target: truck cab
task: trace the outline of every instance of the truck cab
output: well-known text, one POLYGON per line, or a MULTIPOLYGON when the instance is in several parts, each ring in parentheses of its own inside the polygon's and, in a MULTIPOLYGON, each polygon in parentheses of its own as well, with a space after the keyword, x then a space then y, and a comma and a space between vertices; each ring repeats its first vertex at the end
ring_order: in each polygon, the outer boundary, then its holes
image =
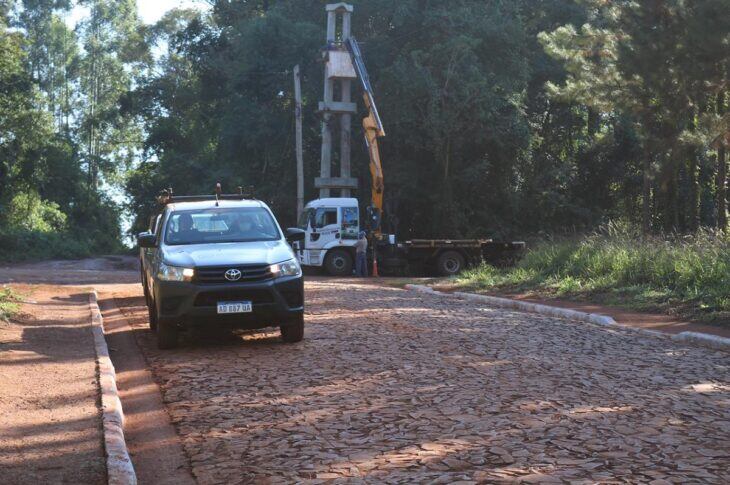
POLYGON ((298 223, 298 228, 305 231, 304 240, 295 242, 293 246, 300 264, 304 266, 324 267, 328 273, 334 276, 352 276, 355 258, 355 246, 360 230, 360 216, 357 198, 325 198, 311 201, 305 206, 298 223))

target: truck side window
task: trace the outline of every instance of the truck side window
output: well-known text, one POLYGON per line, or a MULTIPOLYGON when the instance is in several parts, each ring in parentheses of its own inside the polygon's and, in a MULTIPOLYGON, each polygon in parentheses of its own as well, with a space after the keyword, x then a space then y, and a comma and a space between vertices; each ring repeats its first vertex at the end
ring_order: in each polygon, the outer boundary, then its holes
POLYGON ((313 209, 305 209, 300 216, 297 227, 304 230, 308 229, 310 220, 312 216, 313 209))
POLYGON ((331 225, 337 225, 337 209, 333 208, 321 208, 317 209, 315 218, 316 228, 322 228, 331 225))
POLYGON ((342 213, 342 239, 357 239, 359 230, 358 211, 358 207, 344 207, 341 209, 342 213))

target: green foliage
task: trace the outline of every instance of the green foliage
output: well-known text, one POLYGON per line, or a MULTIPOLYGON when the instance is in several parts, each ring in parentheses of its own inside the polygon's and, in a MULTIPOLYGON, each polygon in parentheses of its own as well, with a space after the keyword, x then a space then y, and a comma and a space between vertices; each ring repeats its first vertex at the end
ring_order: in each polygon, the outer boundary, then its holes
POLYGON ((12 318, 19 310, 19 303, 18 305, 19 297, 9 286, 3 286, 0 290, 0 322, 5 322, 12 318))
POLYGON ((629 306, 670 303, 679 307, 688 307, 696 314, 717 314, 730 312, 730 301, 727 290, 730 286, 730 237, 704 230, 693 236, 644 239, 625 227, 610 225, 602 231, 584 238, 542 242, 535 245, 515 268, 500 270, 487 265, 466 272, 458 280, 459 284, 480 289, 496 289, 514 291, 535 291, 541 294, 564 296, 598 295, 609 301, 620 302, 629 306))
MULTIPOLYGON (((641 222, 656 233, 693 233, 700 227, 724 224, 726 163, 713 141, 728 130, 727 95, 728 0, 668 1, 664 2, 532 0, 354 0, 353 33, 361 43, 387 134, 381 143, 385 180, 386 229, 404 239, 418 236, 521 238, 537 234, 585 233, 612 219, 641 222)), ((18 0, 0 3, 0 208, 0 228, 14 241, 52 230, 65 237, 75 234, 92 251, 118 247, 120 209, 100 194, 123 182, 129 198, 125 207, 135 217, 133 232, 146 227, 155 194, 169 185, 178 193, 208 192, 220 180, 228 191, 239 185, 254 185, 285 225, 294 223, 295 191, 292 67, 302 67, 306 198, 317 197, 312 183, 319 170, 321 117, 317 112, 323 84, 321 59, 326 15, 320 0, 211 0, 211 11, 173 10, 152 27, 139 21, 135 0, 18 0), (89 13, 72 31, 62 19, 76 5, 89 13), (154 49, 166 49, 160 59, 151 59, 154 49)), ((360 184, 357 194, 363 206, 369 204, 369 173, 358 121, 354 119, 352 165, 360 184)), ((565 289, 584 283, 572 276, 562 281, 565 289)))
POLYGON ((75 259, 89 256, 93 254, 99 254, 94 242, 77 233, 62 232, 64 233, 17 230, 2 228, 0 232, 0 247, 4 248, 0 256, 1 261, 11 262, 53 259, 75 259))
POLYGON ((43 232, 63 231, 66 227, 67 217, 64 213, 59 210, 58 204, 42 200, 38 194, 34 192, 22 192, 15 195, 12 199, 7 210, 6 219, 9 229, 43 232))
MULTIPOLYGON (((515 221, 521 216, 534 213, 534 207, 520 203, 533 189, 523 181, 530 176, 522 161, 533 156, 531 128, 542 116, 543 80, 561 75, 562 67, 543 53, 535 38, 540 29, 581 18, 579 7, 565 7, 564 2, 541 2, 536 11, 535 2, 372 0, 354 2, 353 33, 361 41, 388 135, 381 144, 386 176, 386 203, 390 213, 401 221, 397 231, 405 236, 509 235, 524 231, 515 221), (535 108, 525 113, 526 101, 535 108)), ((325 14, 320 1, 285 1, 267 2, 215 2, 212 17, 195 16, 186 11, 172 12, 153 29, 157 39, 167 39, 169 49, 157 73, 145 79, 135 97, 135 106, 146 122, 151 160, 129 174, 127 182, 138 229, 146 225, 150 201, 161 186, 170 185, 179 193, 208 192, 219 179, 227 187, 256 184, 258 196, 270 202, 284 223, 292 223, 294 204, 292 68, 297 62, 303 69, 305 174, 308 197, 315 197, 312 182, 319 169, 320 131, 317 103, 321 97, 322 65, 316 62, 324 41, 325 14)), ((369 191, 367 153, 360 142, 359 123, 354 122, 353 173, 361 179, 360 197, 365 206, 369 191)), ((564 134, 551 135, 549 126, 542 135, 546 144, 534 147, 534 153, 542 153, 548 143, 560 144, 564 134)))
MULTIPOLYGON (((724 14, 730 5, 726 0, 715 0, 648 2, 586 0, 590 19, 579 28, 569 24, 538 35, 548 54, 564 63, 567 77, 559 82, 548 81, 547 89, 554 99, 583 104, 607 116, 622 118, 630 123, 640 152, 634 159, 641 158, 639 172, 644 179, 641 195, 643 230, 662 229, 666 232, 695 230, 702 217, 702 192, 711 193, 713 186, 702 185, 698 173, 714 172, 714 168, 707 162, 707 153, 716 151, 709 144, 729 129, 722 117, 724 101, 718 102, 717 110, 711 108, 727 89, 728 61, 727 44, 730 39, 730 17, 724 14)), ((725 200, 718 202, 718 226, 724 217, 725 200)), ((717 181, 717 187, 725 187, 725 177, 721 175, 717 181)), ((705 225, 716 222, 705 217, 705 225)), ((636 201, 638 193, 630 193, 636 201)))
MULTIPOLYGON (((707 33, 702 32, 700 19, 718 9, 718 0, 665 3, 532 1, 475 1, 370 0, 354 2, 353 32, 361 42, 387 134, 380 142, 386 183, 386 228, 405 237, 468 236, 521 237, 542 232, 589 231, 607 220, 621 218, 636 223, 642 219, 642 202, 655 229, 689 231, 716 222, 711 149, 707 141, 724 126, 716 114, 699 108, 724 81, 723 21, 714 16, 707 33), (660 28, 653 28, 652 8, 659 8, 665 21, 660 28), (694 62, 691 55, 701 53, 701 62, 694 62)), ((287 224, 293 220, 295 186, 291 68, 298 63, 303 67, 305 190, 309 199, 317 195, 311 183, 319 171, 320 119, 316 111, 322 88, 322 67, 317 62, 324 37, 325 16, 321 2, 282 0, 262 2, 216 1, 211 16, 174 10, 151 29, 155 41, 167 40, 168 50, 155 73, 145 77, 134 97, 133 108, 146 121, 148 160, 129 174, 126 183, 138 229, 146 226, 152 198, 162 186, 172 185, 179 193, 208 192, 217 180, 229 188, 253 184, 287 224)), ((368 204, 369 180, 366 150, 353 141, 353 171, 362 181, 358 193, 363 205, 368 204)))
POLYGON ((57 257, 77 257, 100 252, 112 252, 121 250, 120 210, 104 193, 136 155, 141 141, 141 126, 130 113, 122 109, 122 99, 131 89, 133 77, 149 63, 149 53, 136 12, 135 0, 90 0, 78 3, 88 7, 90 14, 75 31, 68 28, 62 16, 76 3, 68 0, 22 0, 0 10, 0 234, 3 260, 57 257))

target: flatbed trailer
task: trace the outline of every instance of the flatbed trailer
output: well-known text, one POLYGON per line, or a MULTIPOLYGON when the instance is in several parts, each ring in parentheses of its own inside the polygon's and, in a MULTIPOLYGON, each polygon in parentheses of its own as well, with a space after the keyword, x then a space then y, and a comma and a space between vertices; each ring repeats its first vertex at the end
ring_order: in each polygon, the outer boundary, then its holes
MULTIPOLYGON (((486 238, 480 239, 412 239, 401 242, 396 241, 396 235, 386 235, 370 240, 368 255, 370 266, 376 259, 379 272, 384 275, 436 275, 449 276, 457 274, 468 267, 477 266, 483 262, 499 266, 511 265, 522 255, 526 243, 519 241, 501 242, 486 238)), ((305 233, 302 241, 294 242, 296 252, 302 266, 323 268, 326 273, 335 276, 350 276, 353 272, 355 257, 355 246, 360 230, 360 213, 357 200, 353 198, 328 198, 312 201, 307 205, 298 226, 305 233)))
POLYGON ((507 266, 517 261, 525 249, 525 242, 499 242, 488 239, 414 239, 400 243, 392 244, 387 241, 377 241, 374 255, 370 254, 370 262, 375 257, 378 261, 378 268, 384 274, 391 275, 434 275, 449 276, 457 274, 466 268, 477 266, 484 262, 497 266, 507 266))

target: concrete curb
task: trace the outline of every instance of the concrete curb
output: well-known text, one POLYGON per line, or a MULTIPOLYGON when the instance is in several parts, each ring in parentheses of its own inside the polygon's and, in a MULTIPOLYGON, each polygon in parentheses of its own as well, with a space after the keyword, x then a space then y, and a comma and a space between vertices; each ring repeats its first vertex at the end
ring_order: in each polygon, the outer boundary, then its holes
POLYGON ((111 485, 136 485, 137 481, 135 472, 127 449, 123 431, 124 421, 124 415, 116 384, 116 377, 115 370, 111 361, 104 334, 103 319, 98 305, 96 291, 89 293, 89 303, 91 314, 93 334, 99 372, 99 383, 101 391, 102 416, 104 443, 106 453, 107 475, 107 482, 111 485))
POLYGON ((726 338, 709 334, 686 331, 672 336, 672 339, 677 341, 693 343, 718 350, 730 350, 730 338, 726 338))
POLYGON ((425 285, 406 284, 405 289, 429 294, 459 298, 478 303, 482 303, 493 306, 572 320, 587 322, 603 326, 619 326, 624 329, 649 336, 664 338, 670 338, 676 341, 695 344, 718 350, 730 350, 730 339, 703 333, 693 332, 682 332, 676 335, 670 335, 659 331, 618 325, 616 321, 610 316, 589 313, 568 309, 504 298, 460 292, 449 293, 437 291, 425 285))
POLYGON ((583 321, 605 326, 610 325, 616 325, 615 320, 608 316, 588 313, 567 309, 497 297, 460 292, 449 293, 439 292, 429 287, 422 285, 411 285, 409 284, 405 286, 406 289, 420 292, 462 298, 468 301, 479 303, 483 303, 493 306, 561 318, 583 321))

